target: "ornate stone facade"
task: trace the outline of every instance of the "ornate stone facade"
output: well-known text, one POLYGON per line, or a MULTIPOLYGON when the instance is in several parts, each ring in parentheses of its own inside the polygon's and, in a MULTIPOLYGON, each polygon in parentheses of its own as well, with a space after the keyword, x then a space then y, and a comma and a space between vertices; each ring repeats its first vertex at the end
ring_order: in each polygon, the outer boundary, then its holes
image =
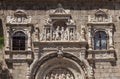
POLYGON ((120 35, 119 37, 120 13, 120 5, 119 0, 86 0, 88 1, 82 0, 72 0, 68 1, 62 0, 20 0, 21 1, 14 0, 8 1, 7 0, 1 1, 0 17, 2 22, 1 24, 1 28, 4 28, 3 31, 5 39, 5 44, 4 48, 2 52, 4 64, 0 67, 2 71, 0 75, 0 79, 5 79, 3 78, 12 79, 69 79, 120 79, 120 68, 119 70, 120 62, 119 51, 120 47, 119 42, 120 35), (8 77, 2 77, 6 74, 8 77), (2 73, 5 71, 6 73, 2 73))

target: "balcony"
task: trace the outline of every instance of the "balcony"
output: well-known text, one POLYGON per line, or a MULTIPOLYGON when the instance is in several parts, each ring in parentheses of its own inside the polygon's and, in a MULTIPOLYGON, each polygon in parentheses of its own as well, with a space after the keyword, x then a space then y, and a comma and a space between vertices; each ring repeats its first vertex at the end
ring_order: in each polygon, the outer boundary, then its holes
POLYGON ((80 42, 81 38, 80 34, 77 32, 76 31, 74 28, 65 28, 65 30, 62 26, 60 30, 58 26, 57 28, 53 30, 50 28, 44 28, 44 30, 40 35, 40 42, 80 42))

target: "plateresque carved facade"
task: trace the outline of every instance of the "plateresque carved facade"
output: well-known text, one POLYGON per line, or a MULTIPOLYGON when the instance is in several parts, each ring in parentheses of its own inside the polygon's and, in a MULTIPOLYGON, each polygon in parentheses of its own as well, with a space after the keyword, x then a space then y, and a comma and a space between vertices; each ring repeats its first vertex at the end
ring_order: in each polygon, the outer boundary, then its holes
POLYGON ((119 42, 120 36, 120 1, 118 0, 60 0, 18 0, 20 1, 14 0, 0 0, 0 13, 1 27, 3 35, 5 39, 5 45, 1 53, 2 57, 0 67, 0 79, 119 79, 120 77, 120 53, 119 55, 120 47, 120 40, 119 42))

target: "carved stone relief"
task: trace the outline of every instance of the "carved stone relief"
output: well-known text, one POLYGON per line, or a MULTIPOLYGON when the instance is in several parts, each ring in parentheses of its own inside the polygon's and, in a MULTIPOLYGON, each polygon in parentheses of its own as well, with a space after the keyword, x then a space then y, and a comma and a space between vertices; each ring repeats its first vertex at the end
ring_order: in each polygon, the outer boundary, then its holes
POLYGON ((61 68, 57 68, 55 69, 54 69, 46 75, 45 79, 74 79, 74 77, 72 73, 66 69, 61 68))
POLYGON ((7 16, 7 23, 14 24, 26 24, 31 23, 31 19, 32 17, 27 15, 23 10, 17 10, 14 14, 14 16, 7 16))
MULTIPOLYGON (((56 26, 58 27, 53 30, 52 31, 53 27, 52 29, 50 28, 46 28, 45 27, 44 32, 43 31, 40 35, 40 40, 43 41, 50 41, 48 40, 55 41, 65 41, 72 40, 70 41, 75 40, 79 40, 80 38, 80 34, 79 33, 75 31, 74 27, 72 28, 65 28, 62 26, 56 26)), ((84 38, 83 37, 83 39, 84 39, 84 38)))

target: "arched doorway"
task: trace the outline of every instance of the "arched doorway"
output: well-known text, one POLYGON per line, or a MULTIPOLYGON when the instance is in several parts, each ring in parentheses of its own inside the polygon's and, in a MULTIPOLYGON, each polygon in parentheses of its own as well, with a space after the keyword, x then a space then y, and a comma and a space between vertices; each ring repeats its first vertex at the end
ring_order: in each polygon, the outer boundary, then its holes
POLYGON ((62 58, 60 57, 58 57, 57 53, 51 53, 53 54, 49 54, 43 57, 40 57, 42 58, 34 63, 34 66, 32 66, 31 75, 31 79, 92 79, 92 76, 90 77, 92 71, 88 65, 89 64, 85 62, 80 60, 80 59, 67 53, 64 53, 62 58))
POLYGON ((39 68, 37 73, 35 77, 35 79, 62 79, 60 78, 65 79, 86 79, 84 78, 85 76, 84 71, 82 69, 77 63, 72 60, 71 60, 67 58, 62 59, 56 58, 52 58, 54 59, 49 60, 45 63, 42 65, 43 66, 39 68))

